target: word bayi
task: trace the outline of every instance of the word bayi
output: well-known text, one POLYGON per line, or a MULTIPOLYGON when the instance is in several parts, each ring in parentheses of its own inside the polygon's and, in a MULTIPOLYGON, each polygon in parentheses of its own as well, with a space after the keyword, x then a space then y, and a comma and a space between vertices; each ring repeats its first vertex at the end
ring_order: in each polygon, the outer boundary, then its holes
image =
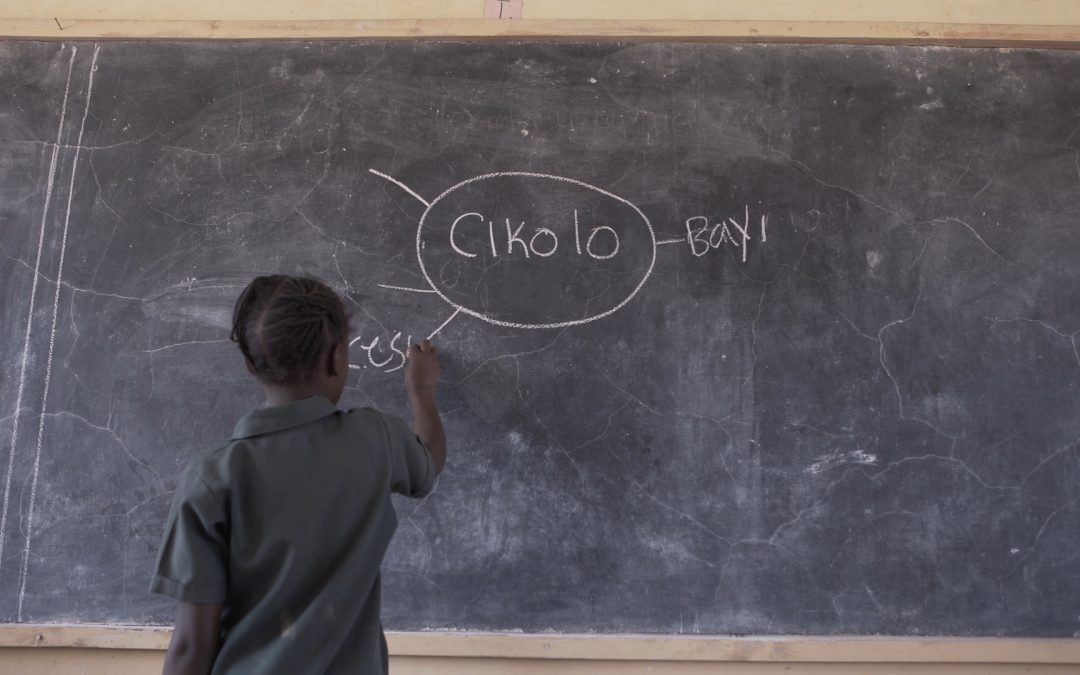
MULTIPOLYGON (((742 263, 747 261, 748 245, 752 238, 749 207, 745 208, 743 223, 738 222, 734 217, 710 225, 709 218, 702 216, 694 216, 685 221, 687 241, 694 256, 701 257, 711 250, 715 250, 726 244, 741 250, 742 263)), ((760 218, 760 242, 764 243, 768 240, 766 231, 768 216, 763 214, 760 218)))

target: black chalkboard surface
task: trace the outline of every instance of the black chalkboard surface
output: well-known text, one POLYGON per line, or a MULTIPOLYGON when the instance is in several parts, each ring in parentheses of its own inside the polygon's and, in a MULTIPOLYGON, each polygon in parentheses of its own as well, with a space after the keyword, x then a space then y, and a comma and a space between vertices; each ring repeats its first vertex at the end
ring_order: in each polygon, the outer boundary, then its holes
POLYGON ((232 302, 251 276, 276 271, 318 275, 347 295, 355 326, 348 405, 374 405, 407 417, 400 367, 407 340, 434 335, 445 356, 441 395, 453 456, 434 496, 397 503, 401 526, 383 571, 387 628, 597 632, 1072 636, 1080 625, 1080 414, 1080 53, 922 48, 540 43, 13 43, 0 44, 0 272, 3 282, 0 480, 0 621, 169 623, 173 604, 145 592, 176 476, 192 454, 219 445, 260 396, 226 334, 232 302))

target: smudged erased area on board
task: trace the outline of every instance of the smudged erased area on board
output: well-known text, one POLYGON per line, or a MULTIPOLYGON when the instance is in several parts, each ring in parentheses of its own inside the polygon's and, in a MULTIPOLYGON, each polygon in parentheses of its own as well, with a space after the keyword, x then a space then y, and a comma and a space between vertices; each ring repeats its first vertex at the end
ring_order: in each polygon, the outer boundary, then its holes
MULTIPOLYGON (((176 476, 193 453, 218 445, 259 398, 227 336, 232 301, 251 275, 274 271, 316 273, 347 295, 355 336, 385 359, 396 336, 426 336, 439 326, 447 378, 441 395, 453 456, 435 494, 420 503, 399 499, 400 527, 384 567, 385 622, 388 628, 690 633, 1073 635, 1075 628, 1080 423, 1073 411, 1080 375, 1076 213, 1080 208, 1077 55, 1064 53, 944 49, 646 44, 253 43, 233 44, 102 44, 75 180, 71 172, 93 45, 81 45, 72 66, 71 117, 63 126, 37 282, 58 310, 49 408, 41 410, 52 304, 31 314, 22 428, 12 456, 11 526, 0 563, 0 619, 39 621, 169 623, 172 606, 144 592, 176 476), (457 315, 438 295, 396 291, 425 287, 415 248, 424 203, 471 176, 514 171, 569 177, 625 198, 647 215, 659 242, 684 237, 688 218, 769 213, 769 240, 745 256, 724 247, 698 257, 682 244, 659 246, 650 279, 624 308, 589 324, 529 331, 457 315), (38 419, 45 430, 24 595, 19 580, 38 419), (61 291, 55 296, 64 215, 69 196, 72 207, 61 291), (373 166, 407 185, 421 200, 369 172, 373 166)), ((0 348, 7 364, 21 359, 43 204, 71 45, 23 42, 0 45, 0 197, 0 277, 18 302, 4 304, 0 348)), ((399 373, 365 367, 355 351, 346 404, 374 404, 407 417, 399 373)), ((507 292, 512 310, 558 307, 551 291, 509 273, 486 293, 507 292)), ((10 438, 18 383, 2 378, 2 438, 10 438)), ((496 211, 547 196, 541 191, 490 205, 496 211)))

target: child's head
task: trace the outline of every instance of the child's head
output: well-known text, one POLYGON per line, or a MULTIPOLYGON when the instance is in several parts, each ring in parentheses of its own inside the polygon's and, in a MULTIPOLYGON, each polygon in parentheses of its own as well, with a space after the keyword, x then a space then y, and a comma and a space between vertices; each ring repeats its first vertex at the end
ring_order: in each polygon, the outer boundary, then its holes
POLYGON ((242 292, 235 305, 230 339, 238 344, 245 358, 248 368, 266 387, 304 387, 326 395, 336 403, 341 394, 347 370, 348 317, 341 299, 326 284, 314 279, 281 275, 256 277, 242 292))

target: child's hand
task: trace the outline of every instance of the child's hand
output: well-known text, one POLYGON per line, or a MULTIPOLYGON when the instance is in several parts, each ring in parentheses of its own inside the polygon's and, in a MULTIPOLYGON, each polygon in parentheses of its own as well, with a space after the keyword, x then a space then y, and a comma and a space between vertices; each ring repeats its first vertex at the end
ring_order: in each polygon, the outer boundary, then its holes
POLYGON ((437 356, 437 350, 432 345, 430 340, 425 340, 420 344, 414 344, 409 348, 405 375, 406 389, 411 394, 433 394, 442 369, 437 356))

